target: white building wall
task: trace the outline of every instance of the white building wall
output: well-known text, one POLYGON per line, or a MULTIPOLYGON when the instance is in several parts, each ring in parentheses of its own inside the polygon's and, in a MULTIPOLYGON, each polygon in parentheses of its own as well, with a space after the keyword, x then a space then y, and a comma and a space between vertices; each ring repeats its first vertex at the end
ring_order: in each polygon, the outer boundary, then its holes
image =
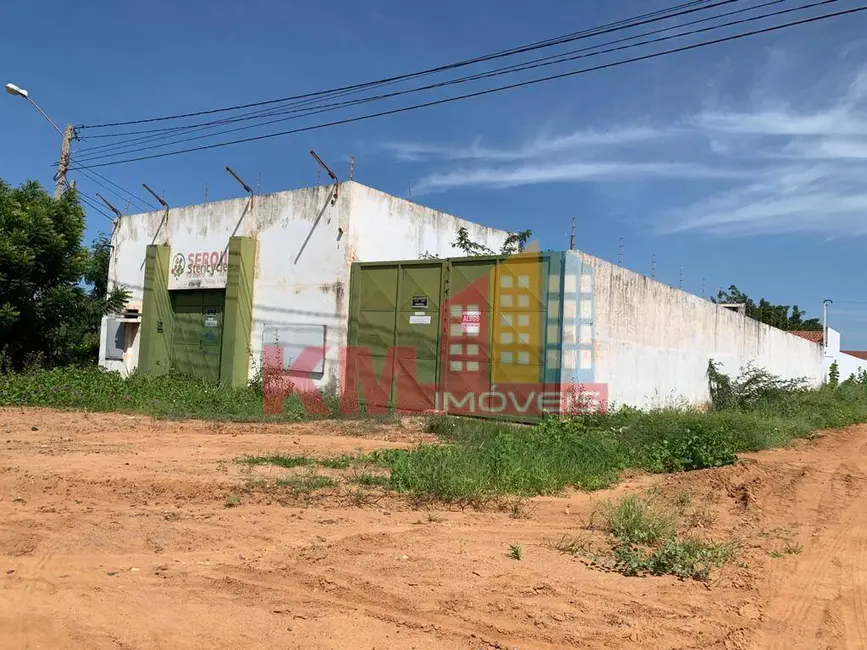
POLYGON ((699 297, 668 286, 644 276, 583 253, 577 253, 584 269, 592 269, 593 347, 592 382, 606 384, 609 404, 629 405, 641 408, 707 404, 710 398, 706 373, 710 359, 720 362, 725 373, 735 375, 749 362, 784 378, 805 378, 814 386, 823 380, 823 360, 820 346, 716 305, 699 297))
MULTIPOLYGON (((253 320, 250 347, 250 377, 260 368, 264 337, 278 331, 280 336, 305 344, 315 342, 324 325, 325 333, 326 361, 314 381, 319 386, 340 382, 339 369, 340 350, 347 342, 349 265, 354 261, 383 261, 395 259, 417 259, 426 253, 444 257, 459 254, 451 245, 460 226, 467 227, 473 240, 498 250, 508 233, 480 226, 352 182, 337 185, 337 197, 332 206, 333 186, 322 186, 255 197, 251 211, 248 197, 170 209, 166 220, 164 211, 120 217, 112 237, 113 251, 109 269, 110 285, 124 285, 131 290, 130 307, 140 307, 143 295, 145 253, 148 244, 165 244, 171 247, 170 261, 179 255, 225 251, 232 235, 253 237, 258 240, 253 296, 253 320)), ((106 360, 106 323, 104 319, 100 359, 102 366, 128 374, 138 366, 139 335, 130 340, 123 361, 106 360)), ((200 286, 225 287, 225 276, 204 278, 200 286)), ((170 279, 170 289, 193 284, 170 279)))

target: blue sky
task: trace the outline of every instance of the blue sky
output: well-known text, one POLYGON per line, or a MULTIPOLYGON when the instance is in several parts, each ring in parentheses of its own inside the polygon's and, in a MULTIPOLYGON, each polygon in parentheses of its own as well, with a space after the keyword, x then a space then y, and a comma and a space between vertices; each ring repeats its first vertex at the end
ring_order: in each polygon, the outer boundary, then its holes
MULTIPOLYGON (((799 306, 820 317, 823 297, 833 299, 830 324, 843 332, 843 348, 867 349, 867 312, 863 255, 867 222, 867 12, 766 35, 410 113, 215 150, 97 169, 112 180, 144 197, 143 181, 178 205, 217 199, 244 193, 223 169, 230 164, 247 182, 268 192, 315 184, 318 168, 307 152, 312 147, 345 179, 350 155, 356 156, 356 180, 472 220, 503 229, 532 228, 542 248, 567 248, 570 218, 577 217, 577 247, 612 261, 623 237, 623 265, 649 275, 655 253, 657 279, 677 286, 682 266, 685 289, 698 294, 734 284, 754 297, 799 306)), ((675 1, 572 2, 493 0, 411 3, 386 0, 282 3, 251 1, 117 3, 99 0, 74 4, 48 0, 40 3, 9 3, 0 12, 5 28, 0 44, 0 81, 20 84, 56 121, 88 124, 150 117, 273 98, 355 83, 454 61, 671 6, 675 1)), ((50 185, 60 139, 27 103, 4 94, 0 99, 0 177, 16 185, 29 177, 50 185)), ((786 16, 783 21, 858 6, 853 0, 841 0, 825 7, 786 16)), ((74 174, 84 193, 100 192, 124 208, 124 201, 74 174)), ((101 215, 90 213, 88 237, 111 226, 101 215)), ((232 134, 237 137, 301 126, 314 119, 232 134)), ((75 143, 79 152, 99 140, 75 143)), ((411 102, 398 98, 386 107, 411 102)))

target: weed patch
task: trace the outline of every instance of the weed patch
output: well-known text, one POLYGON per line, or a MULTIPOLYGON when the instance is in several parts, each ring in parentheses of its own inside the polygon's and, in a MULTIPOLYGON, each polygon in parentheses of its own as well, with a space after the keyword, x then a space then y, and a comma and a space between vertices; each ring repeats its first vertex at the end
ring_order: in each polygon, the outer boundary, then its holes
POLYGON ((286 488, 296 495, 334 486, 334 482, 330 477, 313 473, 309 474, 281 479, 276 481, 276 485, 281 488, 286 488))
MULTIPOLYGON (((591 556, 591 564, 629 576, 650 575, 673 575, 682 579, 707 580, 712 570, 722 566, 734 555, 734 544, 706 541, 687 535, 682 537, 677 530, 683 525, 676 515, 657 500, 630 495, 613 502, 607 502, 598 507, 591 520, 591 526, 607 534, 610 552, 591 556)), ((573 538, 565 536, 554 547, 562 552, 590 556, 588 543, 580 544, 573 538)), ((681 498, 676 500, 682 508, 681 498)))

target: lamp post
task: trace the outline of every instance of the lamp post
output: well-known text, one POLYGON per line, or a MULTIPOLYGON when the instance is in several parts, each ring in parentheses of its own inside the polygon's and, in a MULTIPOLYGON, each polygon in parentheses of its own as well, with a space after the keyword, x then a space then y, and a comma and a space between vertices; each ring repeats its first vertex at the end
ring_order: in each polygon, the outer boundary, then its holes
POLYGON ((70 124, 66 125, 65 129, 61 130, 58 126, 39 106, 30 96, 28 91, 12 83, 8 83, 5 87, 7 93, 24 99, 34 106, 34 107, 50 124, 62 137, 61 155, 55 180, 56 184, 55 189, 55 198, 60 198, 66 185, 66 180, 69 164, 71 142, 76 136, 74 127, 70 124))

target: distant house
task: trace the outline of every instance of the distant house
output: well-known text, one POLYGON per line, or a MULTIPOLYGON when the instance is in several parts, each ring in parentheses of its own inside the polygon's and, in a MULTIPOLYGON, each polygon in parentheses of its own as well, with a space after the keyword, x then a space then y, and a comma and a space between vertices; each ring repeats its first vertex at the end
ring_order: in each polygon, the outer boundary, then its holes
POLYGON ((790 333, 801 338, 803 338, 814 343, 821 344, 823 343, 823 331, 812 331, 794 330, 789 332, 790 333))
MULTIPOLYGON (((844 351, 840 349, 840 343, 841 337, 839 332, 829 327, 827 328, 828 336, 827 346, 825 352, 825 379, 828 380, 831 365, 836 362, 840 380, 844 380, 853 375, 857 375, 862 369, 867 371, 867 351, 844 351)), ((794 335, 820 345, 824 344, 823 331, 789 331, 794 335)))

